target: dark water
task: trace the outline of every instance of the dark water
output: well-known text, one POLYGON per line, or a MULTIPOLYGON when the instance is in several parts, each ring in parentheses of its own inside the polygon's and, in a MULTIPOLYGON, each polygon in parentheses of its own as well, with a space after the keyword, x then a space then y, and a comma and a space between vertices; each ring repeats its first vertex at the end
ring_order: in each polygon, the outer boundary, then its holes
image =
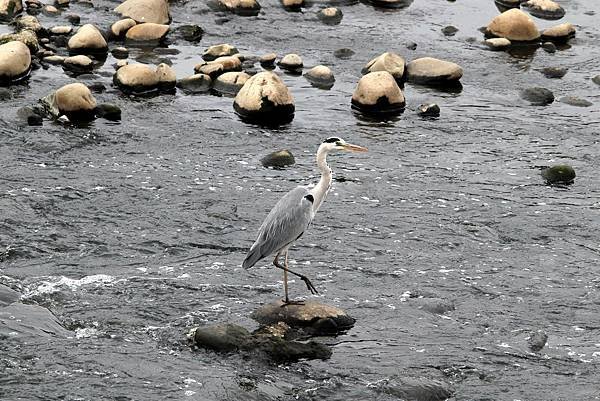
MULTIPOLYGON (((136 99, 121 95, 111 84, 113 57, 83 83, 102 82, 108 89, 95 98, 120 105, 124 121, 115 124, 99 119, 86 128, 71 128, 45 120, 43 128, 21 126, 15 112, 71 80, 57 67, 34 71, 28 85, 11 88, 13 99, 3 102, 0 118, 0 282, 23 293, 22 302, 48 307, 69 331, 68 337, 12 335, 0 341, 0 400, 399 400, 392 388, 406 377, 441 380, 455 389, 453 400, 600 400, 600 301, 598 271, 600 255, 600 144, 600 89, 590 78, 599 73, 598 3, 590 0, 560 2, 579 31, 568 47, 552 55, 540 49, 526 56, 484 50, 478 29, 498 13, 492 1, 416 1, 406 9, 382 12, 362 3, 341 6, 345 16, 339 26, 320 25, 314 13, 326 2, 318 2, 301 13, 286 13, 276 1, 262 1, 263 11, 257 18, 232 17, 225 23, 201 1, 171 3, 173 26, 196 22, 207 31, 198 46, 179 40, 170 46, 180 53, 157 55, 171 60, 179 78, 189 75, 205 47, 229 41, 246 54, 299 52, 307 67, 322 63, 330 66, 338 79, 329 92, 314 88, 301 76, 282 75, 295 97, 297 112, 292 123, 275 131, 245 124, 234 115, 231 98, 182 94, 136 99), (370 148, 369 154, 330 156, 337 181, 307 234, 291 249, 291 262, 310 277, 321 293, 320 300, 346 309, 358 322, 346 336, 322 340, 335 346, 332 359, 277 366, 264 361, 191 350, 184 335, 194 326, 228 321, 256 328, 248 316, 257 306, 282 296, 281 275, 267 263, 246 272, 239 266, 263 218, 280 196, 296 185, 318 180, 313 155, 322 139, 333 134, 370 148), (406 85, 407 111, 396 120, 378 123, 363 121, 350 111, 350 98, 364 62, 389 49, 409 59, 428 55, 460 63, 465 70, 462 92, 450 93, 419 86, 406 85), (590 100, 595 105, 582 109, 557 102, 545 107, 532 107, 519 100, 519 89, 530 86, 546 86, 558 96, 573 95, 590 100), (577 171, 575 184, 567 188, 544 186, 538 167, 569 162, 577 171), (298 164, 286 170, 264 170, 258 161, 264 154, 284 147, 291 150, 298 164), (442 106, 439 120, 422 120, 414 111, 419 104, 432 101, 442 106), (536 354, 529 351, 526 338, 538 329, 548 333, 548 345, 536 354), (550 66, 570 69, 561 80, 547 80, 539 70, 550 66), (334 58, 335 49, 351 48, 356 54, 347 60, 334 58), (451 24, 460 30, 448 39, 440 29, 451 24), (419 44, 415 52, 404 48, 409 41, 419 44), (451 304, 455 310, 431 308, 451 304)), ((94 10, 74 3, 69 10, 106 28, 117 17, 109 12, 117 3, 99 0, 94 10)), ((290 283, 293 296, 307 296, 303 282, 290 283)), ((39 17, 45 27, 65 22, 63 17, 39 17)), ((132 59, 144 52, 131 47, 132 59)), ((541 28, 556 22, 536 20, 541 28)))

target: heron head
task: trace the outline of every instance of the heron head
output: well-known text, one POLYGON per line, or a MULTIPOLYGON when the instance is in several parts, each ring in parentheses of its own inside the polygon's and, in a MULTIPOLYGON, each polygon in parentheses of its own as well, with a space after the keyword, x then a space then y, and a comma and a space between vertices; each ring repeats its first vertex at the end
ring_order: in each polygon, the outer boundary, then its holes
POLYGON ((321 146, 325 147, 329 151, 340 151, 361 152, 367 152, 367 148, 360 146, 348 143, 342 139, 338 137, 329 137, 323 142, 321 146))

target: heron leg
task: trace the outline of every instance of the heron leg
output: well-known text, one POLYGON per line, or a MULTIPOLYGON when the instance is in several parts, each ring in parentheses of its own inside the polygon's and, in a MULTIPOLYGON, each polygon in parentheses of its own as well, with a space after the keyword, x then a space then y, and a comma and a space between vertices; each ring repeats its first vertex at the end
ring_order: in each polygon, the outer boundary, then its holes
MULTIPOLYGON (((277 254, 273 262, 276 267, 281 269, 285 272, 290 273, 298 277, 303 281, 304 281, 308 289, 313 295, 319 293, 311 282, 307 277, 303 275, 293 271, 288 268, 288 253, 286 249, 285 254, 285 265, 283 266, 279 263, 279 259, 280 253, 277 254)), ((286 304, 291 303, 287 297, 287 288, 286 290, 286 304)))

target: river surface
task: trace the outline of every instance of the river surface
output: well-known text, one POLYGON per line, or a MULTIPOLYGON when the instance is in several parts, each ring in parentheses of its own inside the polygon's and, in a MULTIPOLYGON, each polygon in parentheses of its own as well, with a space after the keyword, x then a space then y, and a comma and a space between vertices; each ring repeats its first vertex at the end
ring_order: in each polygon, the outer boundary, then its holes
MULTIPOLYGON (((132 59, 169 59, 179 78, 190 75, 206 46, 228 42, 245 54, 299 53, 307 67, 325 63, 337 76, 332 90, 314 89, 303 76, 281 75, 295 97, 296 113, 293 122, 276 130, 245 124, 233 113, 232 98, 181 93, 141 98, 126 97, 112 86, 113 56, 82 83, 103 83, 107 90, 94 96, 122 107, 122 122, 96 121, 85 127, 70 127, 45 119, 43 127, 23 127, 15 112, 72 80, 57 66, 34 71, 27 85, 11 87, 12 99, 2 101, 0 119, 0 282, 20 292, 24 303, 44 306, 53 312, 69 334, 61 336, 9 336, 0 343, 0 400, 397 400, 393 385, 408 377, 445 382, 455 390, 452 400, 600 400, 600 143, 600 87, 590 80, 600 72, 599 4, 593 0, 561 0, 568 14, 560 22, 534 20, 542 28, 566 21, 577 24, 577 37, 554 54, 539 49, 526 55, 487 51, 478 30, 499 12, 492 1, 415 1, 406 9, 381 11, 363 3, 339 5, 345 15, 339 26, 322 25, 314 15, 326 2, 317 2, 300 13, 288 13, 275 0, 264 0, 258 18, 215 13, 201 1, 171 2, 172 27, 195 22, 207 31, 198 45, 175 39, 166 52, 130 48, 132 59), (320 142, 333 135, 370 148, 367 154, 335 154, 328 159, 335 173, 334 186, 310 228, 289 253, 292 266, 309 276, 319 291, 318 301, 341 307, 357 320, 355 327, 342 337, 321 339, 334 347, 331 360, 278 365, 238 355, 221 355, 189 347, 185 334, 194 326, 227 322, 257 328, 249 316, 257 307, 282 296, 282 275, 266 260, 247 272, 240 265, 262 220, 281 195, 297 185, 318 181, 314 155, 320 142), (384 122, 365 121, 351 111, 350 98, 365 62, 389 49, 408 59, 431 56, 456 62, 464 68, 463 91, 453 92, 406 84, 407 109, 400 117, 384 122), (575 107, 557 101, 546 107, 531 106, 518 98, 521 88, 542 85, 559 97, 571 95, 592 101, 591 107, 575 107), (573 186, 546 186, 539 167, 561 163, 571 164, 578 174, 573 186), (287 148, 296 156, 296 166, 281 170, 264 169, 259 162, 262 155, 287 148), (421 119, 414 110, 423 102, 437 102, 442 109, 439 119, 421 119), (527 337, 540 329, 548 335, 547 345, 537 354, 528 348, 527 337), (568 67, 564 79, 547 79, 539 70, 545 67, 568 67), (345 47, 356 52, 349 58, 336 58, 334 52, 345 47), (450 24, 459 29, 455 36, 445 37, 440 30, 450 24)), ((118 3, 101 0, 92 8, 74 2, 68 10, 105 28, 118 17, 109 11, 118 3)), ((292 297, 309 297, 302 281, 289 283, 292 297)), ((65 23, 64 13, 59 17, 38 16, 45 27, 65 23)))

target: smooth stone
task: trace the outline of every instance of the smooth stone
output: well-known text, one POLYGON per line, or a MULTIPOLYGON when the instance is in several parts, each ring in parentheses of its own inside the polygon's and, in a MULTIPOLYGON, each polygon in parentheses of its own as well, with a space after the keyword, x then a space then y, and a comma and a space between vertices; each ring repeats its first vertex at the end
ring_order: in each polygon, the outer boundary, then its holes
POLYGON ((546 344, 548 339, 548 335, 544 332, 539 330, 530 334, 527 340, 529 348, 534 352, 538 352, 542 350, 546 344))
POLYGON ((121 120, 121 114, 122 114, 121 110, 117 105, 110 103, 102 103, 97 106, 96 111, 96 116, 99 118, 103 118, 107 120, 113 121, 117 121, 121 120))
POLYGON ((135 93, 142 93, 151 92, 157 90, 159 83, 159 79, 156 70, 144 64, 128 64, 118 69, 113 77, 113 82, 124 91, 135 93))
POLYGON ((80 23, 80 16, 75 14, 70 14, 66 16, 67 21, 72 24, 75 25, 79 25, 80 23))
POLYGON ((35 54, 39 49, 39 44, 37 36, 33 31, 26 29, 20 31, 16 33, 11 33, 0 35, 0 45, 13 41, 19 41, 25 44, 29 49, 31 54, 35 54))
POLYGON ((191 42, 196 42, 200 41, 204 33, 204 31, 200 26, 193 24, 184 25, 178 26, 175 30, 176 33, 185 40, 191 42))
POLYGON ((220 44, 211 46, 205 50, 202 56, 205 61, 212 61, 220 57, 228 56, 232 56, 239 53, 237 48, 229 44, 220 44))
POLYGON ((193 74, 195 75, 178 80, 176 86, 186 92, 191 93, 199 93, 208 92, 212 85, 212 80, 209 75, 201 74, 193 74))
POLYGON ((124 37, 127 31, 138 23, 134 19, 130 18, 126 18, 115 22, 111 25, 110 30, 111 35, 116 38, 120 38, 124 37))
POLYGON ((11 288, 2 284, 0 284, 0 307, 3 307, 18 301, 19 300, 21 295, 16 291, 11 289, 11 288))
POLYGON ((596 76, 592 78, 592 82, 593 82, 598 85, 600 85, 600 75, 596 75, 596 76))
POLYGON ((138 24, 132 27, 127 31, 125 35, 126 39, 130 41, 145 42, 156 42, 160 41, 165 38, 165 37, 169 31, 169 25, 164 25, 152 23, 141 23, 143 24, 138 24))
POLYGON ((50 27, 49 32, 54 35, 67 35, 71 33, 73 29, 71 26, 55 26, 51 28, 50 27))
POLYGON ((226 72, 226 73, 219 75, 215 81, 214 80, 213 88, 219 92, 226 94, 232 95, 236 95, 251 76, 244 72, 226 72))
POLYGON ((43 126, 43 117, 39 114, 33 108, 25 106, 27 107, 21 107, 17 112, 17 116, 22 120, 27 123, 28 126, 43 126))
POLYGON ((271 153, 261 158, 261 164, 265 167, 279 168, 283 168, 295 164, 295 159, 292 153, 288 150, 280 150, 271 153))
POLYGON ((278 62, 278 66, 283 69, 293 72, 297 72, 303 69, 303 62, 301 57, 295 53, 291 53, 286 55, 278 62))
POLYGON ((269 53, 260 57, 259 60, 261 66, 266 67, 274 67, 275 59, 276 61, 277 55, 274 53, 269 53))
POLYGON ((521 3, 521 7, 526 10, 532 15, 539 18, 543 19, 552 20, 556 20, 562 18, 565 14, 565 10, 557 3, 551 0, 529 0, 521 3))
POLYGON ((568 69, 563 67, 546 67, 541 70, 542 74, 547 78, 550 78, 559 79, 565 76, 568 71, 568 69))
POLYGON ((18 30, 27 29, 39 34, 45 30, 39 21, 35 16, 27 15, 15 19, 15 24, 18 30))
POLYGON ((223 9, 221 10, 229 11, 242 16, 254 16, 259 14, 261 7, 257 0, 215 0, 214 2, 218 8, 223 9))
POLYGON ((32 305, 16 302, 0 309, 0 338, 9 338, 30 341, 35 341, 39 338, 60 337, 65 338, 74 334, 65 329, 54 315, 46 308, 36 305, 32 305))
POLYGON ((169 4, 167 0, 127 0, 113 10, 125 17, 129 17, 139 23, 147 23, 166 24, 170 23, 171 19, 169 12, 169 4))
POLYGON ((49 16, 55 16, 59 14, 60 14, 60 12, 58 8, 54 6, 50 5, 46 5, 43 9, 43 13, 49 16))
POLYGON ((19 80, 27 76, 31 67, 31 54, 29 48, 23 43, 19 41, 12 41, 7 43, 0 45, 0 84, 4 84, 19 80))
POLYGON ((421 104, 418 108, 418 113, 420 116, 429 117, 438 117, 440 114, 440 106, 434 103, 427 103, 425 104, 421 104))
POLYGON ((363 75, 371 72, 382 71, 388 71, 399 83, 403 80, 405 73, 405 61, 402 57, 395 53, 390 52, 386 52, 371 60, 362 68, 361 72, 363 75))
POLYGON ((561 164, 546 168, 541 171, 541 174, 548 184, 570 184, 575 180, 576 176, 575 170, 569 165, 565 164, 561 164))
POLYGON ((76 34, 69 39, 67 46, 70 52, 79 53, 105 53, 109 50, 106 41, 98 29, 93 24, 86 24, 79 28, 76 34))
POLYGON ((118 59, 127 59, 129 56, 129 52, 127 48, 123 47, 116 47, 111 50, 111 54, 114 55, 112 56, 118 59))
POLYGON ((376 7, 395 9, 396 8, 405 8, 412 4, 413 0, 365 0, 369 3, 376 7))
POLYGON ((125 59, 119 59, 113 66, 115 70, 117 70, 127 65, 129 65, 129 62, 125 59))
POLYGON ((336 25, 340 23, 343 17, 343 14, 341 10, 335 7, 329 7, 322 9, 317 12, 317 18, 325 24, 330 25, 336 25))
POLYGON ((249 79, 235 97, 234 104, 234 109, 242 118, 271 125, 277 125, 289 122, 294 118, 295 107, 293 98, 289 90, 280 77, 271 72, 265 71, 256 74, 249 79))
POLYGON ((70 0, 55 0, 55 5, 58 7, 68 7, 70 3, 70 0))
POLYGON ((512 8, 493 18, 486 28, 486 36, 502 37, 514 41, 532 41, 540 39, 540 33, 537 27, 531 18, 521 10, 514 8, 512 8))
POLYGON ((406 43, 406 48, 410 50, 416 50, 418 46, 417 43, 413 42, 410 42, 406 43))
POLYGON ((342 48, 340 49, 336 49, 333 54, 336 58, 344 60, 350 59, 355 53, 352 49, 346 48, 342 48))
POLYGON ((62 65, 64 62, 66 58, 67 57, 56 55, 53 55, 49 56, 43 57, 43 61, 49 64, 54 65, 62 65))
POLYGON ((537 87, 531 87, 533 88, 528 88, 521 91, 520 95, 524 100, 528 101, 533 105, 539 105, 541 106, 550 104, 554 101, 554 97, 553 93, 549 90, 545 88, 537 87))
POLYGON ((491 39, 486 39, 484 42, 485 45, 492 50, 503 50, 507 48, 511 45, 511 41, 505 38, 489 38, 491 39))
POLYGON ((94 66, 93 64, 93 60, 87 56, 83 55, 78 55, 76 56, 68 57, 64 59, 63 66, 66 69, 77 72, 88 72, 92 71, 94 66))
POLYGON ((280 0, 284 8, 290 10, 300 10, 305 4, 304 0, 280 0))
POLYGON ((160 89, 165 90, 173 90, 176 86, 177 78, 175 73, 173 69, 168 65, 164 63, 162 63, 157 66, 156 71, 158 78, 158 84, 160 89))
POLYGON ((194 73, 202 73, 208 75, 213 79, 222 74, 226 72, 235 71, 241 71, 241 62, 239 58, 235 56, 223 56, 211 61, 198 64, 194 68, 194 73))
POLYGON ((593 105, 593 103, 585 99, 580 98, 573 96, 563 96, 565 97, 561 97, 558 101, 572 106, 579 107, 588 107, 593 105))
POLYGON ((0 20, 7 20, 11 18, 23 10, 22 1, 20 0, 0 0, 0 20))
POLYGON ((407 80, 413 83, 433 85, 445 85, 458 83, 463 74, 463 69, 457 64, 451 62, 430 57, 425 57, 413 60, 407 64, 406 68, 407 80))
POLYGON ((394 77, 388 71, 377 71, 366 74, 360 79, 352 96, 352 108, 360 111, 366 114, 383 115, 398 114, 402 112, 405 106, 405 98, 394 77))
POLYGON ((57 118, 65 114, 71 121, 80 120, 89 120, 93 118, 96 105, 96 101, 88 87, 81 83, 71 83, 60 88, 51 94, 40 100, 48 112, 57 118))
POLYGON ((563 43, 574 37, 576 34, 576 30, 572 23, 563 23, 550 28, 544 30, 541 34, 542 40, 563 43))
POLYGON ((447 26, 441 29, 442 33, 446 36, 449 37, 453 36, 458 32, 458 28, 457 28, 453 26, 447 26))
POLYGON ((549 53, 555 53, 557 50, 557 48, 555 44, 551 42, 544 42, 541 47, 542 47, 543 50, 549 53))
POLYGON ((330 89, 334 85, 335 79, 333 73, 329 67, 322 65, 318 65, 308 70, 304 75, 305 77, 313 86, 324 89, 330 89))
POLYGON ((221 352, 228 352, 237 350, 243 348, 250 339, 251 337, 251 333, 243 327, 232 324, 219 324, 217 325, 200 327, 195 330, 194 337, 194 341, 197 346, 210 349, 221 352))

